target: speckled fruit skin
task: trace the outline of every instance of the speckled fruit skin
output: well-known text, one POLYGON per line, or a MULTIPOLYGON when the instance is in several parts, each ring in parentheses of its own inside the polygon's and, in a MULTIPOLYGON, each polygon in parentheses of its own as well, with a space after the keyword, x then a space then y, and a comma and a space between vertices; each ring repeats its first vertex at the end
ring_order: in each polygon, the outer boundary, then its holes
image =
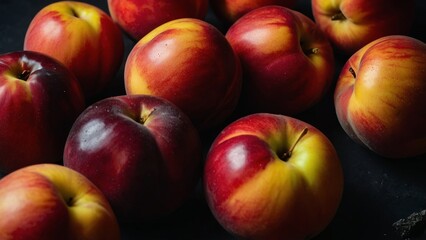
POLYGON ((126 61, 124 76, 126 94, 144 94, 156 96, 169 100, 183 110, 193 122, 198 129, 203 130, 209 129, 223 122, 235 109, 239 100, 242 82, 241 75, 241 66, 237 56, 223 34, 211 24, 197 19, 185 18, 171 21, 160 26, 152 31, 138 42, 131 51, 126 61))
POLYGON ((204 187, 207 203, 218 222, 230 233, 244 239, 286 239, 299 240, 308 239, 318 234, 327 226, 334 216, 340 203, 343 187, 343 174, 339 159, 335 149, 327 137, 314 127, 297 119, 282 115, 263 113, 258 113, 243 117, 228 125, 215 139, 207 155, 204 172, 204 187))
POLYGON ((50 240, 62 239, 67 240, 81 239, 102 240, 120 240, 120 231, 118 223, 109 203, 103 194, 94 184, 81 174, 66 167, 55 164, 36 164, 16 170, 0 179, 0 216, 0 239, 33 240, 37 239, 50 240))
POLYGON ((313 16, 317 24, 338 50, 350 56, 364 46, 374 40, 387 35, 404 34, 408 34, 414 21, 414 15, 415 0, 409 0, 402 1, 398 0, 377 0, 373 1, 367 0, 312 0, 311 3, 313 16))
POLYGON ((399 158, 410 157, 426 153, 426 44, 416 39, 406 36, 391 35, 378 39, 365 46, 350 57, 342 69, 335 90, 334 100, 337 116, 341 125, 347 134, 355 141, 380 155, 391 158, 399 158))
POLYGON ((7 173, 22 167, 38 163, 61 163, 63 149, 67 135, 74 121, 85 108, 84 96, 76 78, 67 68, 53 58, 39 53, 26 51, 18 51, 0 55, 0 172, 7 173))
POLYGON ((197 131, 187 116, 179 109, 168 101, 156 97, 144 95, 128 95, 111 97, 100 101, 88 107, 75 122, 71 130, 66 143, 64 153, 64 165, 81 173, 87 177, 101 189, 111 204, 120 222, 129 222, 139 224, 146 221, 153 221, 172 212, 182 205, 193 192, 201 174, 201 145, 199 136, 197 131))
POLYGON ((114 78, 122 63, 124 52, 124 46, 122 34, 119 28, 113 21, 109 15, 95 6, 86 3, 73 1, 59 1, 46 6, 37 13, 32 20, 27 30, 24 41, 24 49, 44 53, 60 61, 72 71, 79 81, 86 99, 95 99, 108 85, 114 78))
POLYGON ((266 6, 252 11, 245 15, 232 25, 226 33, 226 37, 234 49, 240 59, 243 70, 243 88, 241 104, 248 112, 264 112, 293 115, 303 112, 320 101, 329 88, 333 78, 335 61, 332 47, 327 39, 312 20, 300 13, 281 6, 266 6))
POLYGON ((297 0, 211 0, 210 3, 213 10, 217 17, 223 21, 229 24, 233 23, 245 14, 251 11, 264 6, 273 5, 281 6, 291 8, 295 7, 297 0))
POLYGON ((181 18, 192 18, 203 19, 206 17, 208 9, 208 0, 164 0, 160 1, 156 0, 108 0, 108 6, 111 16, 118 25, 132 38, 137 41, 139 40, 155 28, 169 21, 181 18))

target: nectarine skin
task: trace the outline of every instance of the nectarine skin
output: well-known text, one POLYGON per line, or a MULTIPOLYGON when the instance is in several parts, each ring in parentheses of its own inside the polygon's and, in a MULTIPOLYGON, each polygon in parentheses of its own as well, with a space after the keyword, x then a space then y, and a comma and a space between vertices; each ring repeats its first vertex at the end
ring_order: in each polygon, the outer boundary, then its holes
POLYGON ((252 11, 242 17, 228 29, 226 36, 240 59, 243 71, 243 89, 240 104, 250 112, 265 112, 292 115, 303 112, 320 101, 329 88, 333 78, 335 60, 332 47, 327 39, 312 20, 300 13, 281 6, 266 6, 252 11))
POLYGON ((208 7, 208 0, 164 0, 160 1, 156 0, 108 0, 108 7, 111 15, 115 22, 132 38, 137 41, 138 41, 155 28, 169 21, 181 18, 191 18, 204 19, 207 13, 208 7))
POLYGON ((334 216, 339 205, 343 189, 343 173, 337 153, 331 142, 318 130, 314 127, 297 119, 281 115, 259 113, 243 117, 225 127, 214 141, 207 155, 204 172, 204 188, 207 202, 213 214, 218 221, 227 231, 244 239, 308 239, 316 235, 324 229, 334 216))
POLYGON ((79 84, 74 75, 63 65, 54 59, 43 54, 27 51, 19 51, 0 55, 0 172, 7 173, 22 167, 38 163, 61 163, 63 148, 69 131, 74 121, 85 108, 85 100, 79 84))
POLYGON ((70 69, 77 78, 80 84, 86 99, 94 98, 107 87, 107 86, 114 78, 122 62, 124 54, 124 45, 122 35, 120 29, 113 21, 109 15, 97 7, 83 2, 67 1, 60 1, 49 5, 40 10, 33 18, 27 30, 24 41, 24 50, 37 51, 46 54, 58 60, 70 69))
POLYGON ((88 107, 75 122, 68 137, 64 151, 64 165, 73 169, 85 175, 101 189, 110 202, 120 221, 138 223, 145 221, 150 221, 168 214, 175 210, 187 199, 194 189, 200 177, 201 151, 201 143, 197 131, 187 116, 179 109, 168 101, 156 97, 144 95, 126 95, 111 97, 100 101, 88 107))
POLYGON ((297 0, 213 0, 209 2, 214 12, 220 20, 224 21, 229 24, 232 24, 241 17, 247 13, 258 8, 270 5, 276 5, 285 7, 289 8, 293 8, 296 4, 297 0))
POLYGON ((160 26, 141 39, 134 47, 128 56, 125 66, 125 89, 127 94, 145 94, 159 97, 169 100, 183 110, 186 115, 190 118, 198 129, 203 130, 211 128, 223 122, 235 109, 239 99, 242 84, 241 73, 241 67, 239 59, 222 33, 211 24, 197 19, 185 18, 171 21, 160 26))
POLYGON ((55 164, 36 164, 13 171, 0 180, 0 216, 0 239, 28 240, 32 239, 55 240, 61 239, 68 240, 84 239, 99 240, 120 240, 120 231, 118 223, 112 208, 103 194, 95 185, 84 176, 68 168, 55 164))
POLYGON ((414 15, 415 0, 377 0, 373 1, 369 0, 312 0, 311 2, 313 15, 316 23, 319 27, 331 41, 334 47, 350 56, 358 50, 370 42, 383 36, 399 34, 409 34, 414 20, 414 15))
POLYGON ((394 35, 381 38, 365 46, 350 57, 342 69, 336 86, 334 98, 335 106, 338 119, 345 132, 354 140, 380 155, 391 158, 398 158, 411 157, 426 153, 426 48, 426 44, 416 39, 406 36, 398 36, 394 35))

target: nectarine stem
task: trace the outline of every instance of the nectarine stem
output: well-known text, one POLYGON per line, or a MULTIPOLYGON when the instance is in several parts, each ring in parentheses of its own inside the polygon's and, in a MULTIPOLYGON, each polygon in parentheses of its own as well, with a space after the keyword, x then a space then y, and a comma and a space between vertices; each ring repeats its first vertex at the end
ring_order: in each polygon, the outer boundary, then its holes
POLYGON ((356 78, 356 74, 352 67, 351 68, 350 66, 349 71, 353 76, 355 78, 356 78))
POLYGON ((31 71, 26 69, 24 70, 19 74, 18 78, 22 80, 26 80, 28 79, 31 72, 31 71))
POLYGON ((319 48, 308 48, 307 43, 302 39, 300 42, 300 44, 305 55, 309 56, 309 55, 313 54, 317 54, 319 52, 319 48))
POLYGON ((76 9, 71 9, 71 12, 74 17, 79 18, 79 14, 74 10, 76 9))
POLYGON ((290 158, 295 147, 302 138, 302 137, 306 135, 308 131, 308 128, 305 127, 300 134, 289 150, 283 154, 282 159, 286 159, 290 158))
POLYGON ((306 55, 315 54, 316 54, 320 51, 319 50, 318 48, 313 48, 309 49, 306 53, 306 55))
POLYGON ((140 121, 142 124, 145 123, 150 116, 156 109, 154 108, 146 114, 142 114, 140 121))
POLYGON ((344 20, 346 19, 345 15, 341 12, 334 14, 331 18, 332 21, 337 21, 344 20))

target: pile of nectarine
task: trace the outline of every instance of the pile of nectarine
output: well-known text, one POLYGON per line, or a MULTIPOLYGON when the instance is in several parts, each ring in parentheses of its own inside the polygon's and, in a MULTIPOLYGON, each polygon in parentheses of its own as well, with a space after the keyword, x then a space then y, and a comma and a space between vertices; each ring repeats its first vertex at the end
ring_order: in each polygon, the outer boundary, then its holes
POLYGON ((333 220, 340 203, 344 186, 344 174, 338 153, 327 136, 310 123, 300 120, 297 116, 315 106, 330 92, 334 93, 335 116, 348 136, 374 153, 387 158, 406 158, 426 154, 426 43, 409 36, 414 8, 414 1, 379 0, 374 4, 367 0, 312 1, 312 18, 296 9, 296 0, 233 0, 212 1, 209 8, 209 0, 103 0, 108 2, 108 12, 88 3, 72 1, 55 2, 42 8, 28 24, 22 51, 0 54, 0 174, 0 239, 60 239, 66 231, 69 239, 120 239, 120 224, 141 224, 170 215, 184 204, 200 184, 208 206, 218 223, 232 235, 250 239, 307 239, 318 235, 333 220), (119 72, 123 88, 110 92, 108 88, 119 72), (226 27, 225 31, 206 19, 209 10, 226 27), (130 53, 125 55, 124 37, 133 43, 130 53), (337 54, 347 62, 340 70, 335 63, 337 54))

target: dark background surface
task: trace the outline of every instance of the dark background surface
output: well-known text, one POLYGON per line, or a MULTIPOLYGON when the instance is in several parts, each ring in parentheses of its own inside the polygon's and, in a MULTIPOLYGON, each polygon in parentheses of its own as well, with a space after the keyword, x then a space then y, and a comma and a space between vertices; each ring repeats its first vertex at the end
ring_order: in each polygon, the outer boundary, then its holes
MULTIPOLYGON (((383 158, 356 144, 344 133, 337 120, 334 109, 331 89, 321 102, 306 112, 295 117, 305 121, 315 126, 326 134, 333 143, 339 155, 343 167, 345 184, 341 204, 334 219, 329 225, 315 240, 326 239, 402 239, 392 226, 393 222, 426 208, 426 155, 408 159, 391 160, 383 158)), ((233 237, 224 231, 212 216, 204 200, 200 185, 192 198, 172 215, 156 222, 137 227, 127 226, 122 226, 123 239, 233 239, 233 237)), ((25 33, 32 18, 41 8, 54 1, 50 0, 36 1, 30 0, 24 1, 0 0, 0 54, 12 51, 22 50, 25 33)), ((415 23, 410 35, 425 42, 426 28, 426 2, 422 0, 417 0, 415 23)), ((123 35, 125 43, 125 57, 121 68, 114 81, 101 98, 106 96, 124 94, 123 75, 124 63, 129 52, 135 43, 123 35)), ((300 0, 295 9, 312 18, 309 0, 300 0)), ((214 15, 210 12, 205 20, 215 25, 224 32, 226 28, 218 22, 214 15)), ((93 1, 86 1, 108 12, 107 0, 93 1)), ((340 69, 347 59, 337 53, 336 80, 340 69)), ((220 130, 219 128, 205 137, 204 141, 207 150, 211 141, 220 130)), ((425 234, 415 239, 426 239, 425 234)))

